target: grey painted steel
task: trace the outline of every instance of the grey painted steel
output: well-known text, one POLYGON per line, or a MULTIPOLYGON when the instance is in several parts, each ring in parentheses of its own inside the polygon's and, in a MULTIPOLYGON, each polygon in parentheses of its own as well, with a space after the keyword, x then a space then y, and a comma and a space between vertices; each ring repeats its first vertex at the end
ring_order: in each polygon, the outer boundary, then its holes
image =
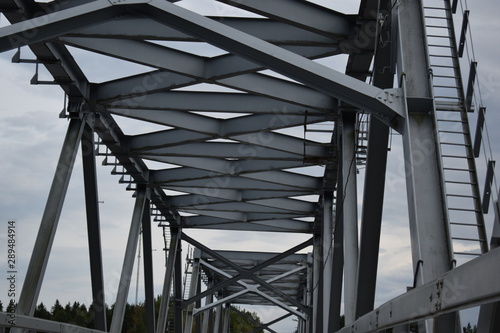
MULTIPOLYGON (((17 328, 11 328, 11 332, 15 330, 20 330, 21 332, 28 331, 28 332, 41 331, 55 333, 77 332, 88 333, 102 333, 103 331, 95 329, 91 329, 75 325, 47 320, 25 315, 16 314, 16 318, 15 320, 17 328)), ((12 319, 9 313, 0 312, 0 329, 11 326, 8 322, 12 319)))
MULTIPOLYGON (((80 100, 89 100, 96 115, 95 130, 107 150, 105 162, 118 165, 113 172, 125 174, 122 181, 149 186, 151 200, 171 226, 240 230, 313 233, 317 231, 321 204, 292 198, 296 196, 315 195, 335 188, 334 172, 336 163, 344 164, 344 179, 338 176, 334 246, 333 276, 318 277, 330 269, 320 257, 326 247, 315 249, 315 280, 310 282, 318 319, 318 331, 333 331, 339 312, 344 257, 343 230, 344 203, 351 204, 356 201, 343 192, 351 185, 345 174, 350 171, 344 154, 332 154, 337 143, 333 140, 326 150, 311 141, 269 131, 294 128, 303 125, 337 121, 337 98, 380 117, 382 123, 403 130, 409 174, 412 178, 408 183, 414 260, 423 260, 418 284, 433 280, 447 270, 451 259, 446 228, 435 221, 444 221, 438 212, 440 195, 435 187, 429 188, 425 184, 438 184, 434 152, 430 158, 427 153, 432 144, 422 140, 431 134, 432 116, 424 115, 429 104, 425 47, 416 8, 407 10, 409 19, 401 16, 400 62, 405 74, 403 78, 404 89, 379 89, 353 78, 365 79, 373 50, 371 45, 364 47, 362 53, 350 55, 347 71, 353 79, 310 60, 344 52, 359 35, 358 27, 375 23, 375 1, 362 1, 358 19, 303 1, 221 1, 273 19, 208 18, 161 0, 90 1, 58 2, 59 7, 32 1, 0 0, 3 13, 14 25, 0 29, 0 50, 28 44, 40 63, 44 65, 70 97, 69 111, 78 112, 80 100), (64 44, 78 47, 159 69, 98 84, 90 84, 64 44), (114 117, 128 117, 166 126, 166 130, 127 137, 110 115, 114 117), (150 40, 195 42, 206 41, 222 48, 216 56, 195 55, 179 50, 172 44, 155 44, 150 40), (230 93, 174 91, 170 90, 193 86, 200 83, 225 86, 239 91, 230 93), (300 176, 284 169, 327 164, 324 177, 300 176), (268 67, 305 85, 254 73, 268 67), (150 161, 165 163, 165 168, 180 167, 172 170, 151 171, 145 164, 150 161), (249 113, 232 119, 216 119, 211 112, 221 112, 231 117, 238 113, 249 113), (423 243, 430 234, 441 238, 436 242, 423 243), (201 215, 181 218, 178 210, 201 215), (165 189, 189 194, 167 196, 165 189), (328 306, 330 311, 328 327, 323 323, 328 306), (430 199, 436 206, 422 204, 422 199, 430 199), (56 12, 45 16, 38 15, 56 8, 56 12), (250 151, 251 155, 238 154, 238 149, 250 151), (420 165, 420 153, 424 154, 425 166, 420 165), (323 301, 329 304, 322 312, 319 308, 323 301), (430 177, 422 171, 431 165, 430 177), (315 222, 298 221, 304 218, 315 218, 315 222), (131 22, 141 23, 133 32, 131 22), (428 191, 438 194, 427 198, 428 191), (406 105, 410 114, 406 120, 406 105)), ((180 241, 177 235, 165 277, 164 299, 168 300, 175 265, 176 287, 180 287, 180 241)), ((446 330, 454 318, 455 304, 443 310, 436 311, 418 318, 435 318, 436 326, 446 330)), ((478 299, 465 299, 459 307, 498 300, 497 296, 481 294, 478 299)), ((491 262, 486 259, 467 269, 483 269, 491 274, 491 262)), ((228 284, 237 280, 231 279, 212 288, 211 292, 235 289, 228 284)), ((358 280, 360 285, 366 285, 350 267, 346 272, 347 281, 358 280)), ((254 279, 269 290, 276 277, 254 279)), ((257 271, 243 272, 240 265, 228 266, 244 278, 257 271)), ((393 12, 405 11, 410 0, 396 3, 393 12)), ((180 294, 176 291, 176 321, 180 323, 180 294)), ((360 262, 361 267, 370 269, 372 277, 365 276, 373 284, 375 269, 360 262)), ((296 303, 285 291, 277 295, 292 304, 296 303)), ((346 246, 352 245, 354 232, 349 228, 346 246)), ((193 302, 210 294, 199 293, 189 300, 193 302)), ((46 322, 19 317, 32 325, 46 322)), ((347 264, 351 264, 352 251, 346 251, 347 264)), ((292 288, 292 284, 282 282, 283 291, 292 288)), ((374 250, 377 241, 372 239, 367 244, 374 250)), ((418 300, 410 305, 423 305, 426 299, 418 300)), ((381 311, 380 318, 383 323, 388 313, 381 311)), ((493 325, 491 312, 484 317, 493 325)), ((498 240, 497 220, 493 239, 498 240)), ((59 330, 74 328, 63 324, 59 330)), ((463 276, 473 272, 464 270, 463 276)), ((358 300, 364 292, 358 291, 358 300)))
POLYGON ((153 264, 153 254, 151 228, 151 209, 150 200, 147 199, 144 206, 144 211, 142 217, 142 229, 143 257, 143 259, 145 290, 145 301, 146 323, 146 328, 148 333, 155 333, 155 302, 154 287, 153 264))
POLYGON ((322 240, 321 233, 316 233, 318 234, 314 234, 313 241, 314 239, 313 248, 313 268, 312 291, 312 313, 311 328, 313 333, 322 333, 323 320, 322 318, 323 314, 321 309, 323 293, 322 294, 323 273, 322 275, 323 267, 323 261, 322 240))
POLYGON ((222 306, 221 304, 217 306, 215 313, 215 317, 213 331, 214 333, 218 333, 221 332, 222 310, 222 306))
MULTIPOLYGON (((479 315, 477 327, 477 333, 492 333, 500 331, 500 302, 492 302, 494 303, 485 304, 481 305, 479 315)), ((494 219, 490 245, 492 250, 500 247, 500 206, 498 201, 493 202, 493 208, 495 216, 494 219)))
MULTIPOLYGON (((394 90, 385 91, 346 76, 327 67, 315 63, 293 53, 249 35, 169 3, 157 0, 153 0, 143 5, 142 9, 154 18, 164 23, 250 60, 263 65, 333 97, 338 98, 354 106, 364 109, 371 110, 388 123, 403 117, 401 99, 398 91, 394 90)), ((99 1, 54 13, 41 24, 39 20, 30 20, 25 23, 6 27, 0 33, 0 51, 4 51, 30 43, 40 42, 51 38, 58 37, 63 33, 65 24, 70 20, 74 26, 84 26, 86 22, 105 19, 120 12, 119 7, 126 7, 129 2, 121 2, 115 6, 99 1), (35 28, 39 31, 31 38, 26 38, 22 36, 29 36, 26 31, 35 28), (19 40, 16 46, 12 44, 12 39, 19 40)))
POLYGON ((224 312, 223 329, 223 333, 230 333, 230 316, 231 308, 230 303, 226 303, 223 310, 224 312))
POLYGON ((81 145, 82 149, 83 168, 87 222, 87 226, 89 249, 91 279, 93 300, 92 305, 94 313, 94 328, 104 331, 107 329, 106 318, 106 308, 104 288, 100 225, 97 179, 95 155, 94 132, 90 125, 86 124, 83 130, 81 145))
POLYGON ((427 283, 389 301, 373 311, 361 317, 354 323, 345 327, 340 333, 350 332, 354 329, 363 332, 375 332, 401 324, 413 322, 429 318, 437 317, 443 314, 449 314, 461 309, 469 308, 482 303, 487 303, 500 300, 500 286, 498 282, 500 275, 500 267, 496 264, 500 258, 500 249, 497 248, 446 273, 436 279, 432 280, 427 283))
MULTIPOLYGON (((431 98, 431 88, 428 73, 425 69, 429 67, 423 22, 422 4, 418 1, 400 1, 398 8, 399 32, 398 71, 402 77, 402 83, 407 105, 408 111, 403 132, 403 141, 410 228, 413 264, 416 270, 418 260, 423 260, 423 264, 417 277, 417 286, 426 283, 439 277, 450 268, 453 257, 447 217, 442 175, 440 169, 436 133, 434 129, 435 114, 432 106, 425 102, 431 98)), ((452 316, 434 320, 437 327, 444 321, 450 332, 454 332, 455 320, 452 316)), ((426 321, 426 330, 432 333, 431 322, 426 321)))
POLYGON ((220 1, 238 7, 244 8, 252 12, 290 24, 301 28, 307 31, 313 31, 319 34, 330 36, 335 34, 345 35, 349 33, 349 27, 352 22, 347 15, 343 14, 317 6, 311 3, 297 1, 277 0, 270 3, 264 0, 253 1, 248 3, 232 0, 218 0, 220 1), (287 7, 287 12, 283 12, 283 7, 287 7))
POLYGON ((389 136, 389 128, 374 117, 370 117, 368 150, 366 167, 361 222, 359 264, 356 297, 357 297, 355 319, 374 309, 375 295, 381 230, 386 168, 389 136))
MULTIPOLYGON (((197 292, 197 288, 200 276, 200 252, 196 249, 194 254, 192 268, 191 279, 189 289, 189 297, 193 297, 197 292)), ((192 303, 188 305, 186 313, 184 331, 186 333, 191 333, 194 319, 194 313, 193 311, 196 303, 192 303)))
POLYGON ((114 308, 113 315, 109 331, 112 333, 119 333, 122 329, 130 284, 133 271, 134 261, 138 243, 140 228, 143 217, 144 208, 147 200, 145 187, 139 187, 137 190, 137 195, 134 207, 124 258, 123 265, 114 308))
POLYGON ((485 107, 480 107, 478 112, 478 116, 475 133, 474 144, 474 157, 479 157, 480 153, 481 144, 482 140, 482 136, 485 119, 486 109, 485 107))
MULTIPOLYGON (((259 289, 259 283, 247 283, 240 280, 236 282, 241 285, 244 289, 240 291, 235 292, 227 287, 223 293, 232 293, 231 295, 219 298, 217 301, 208 304, 201 308, 194 310, 195 314, 204 311, 211 309, 219 305, 226 304, 238 297, 239 302, 244 301, 243 296, 248 293, 254 293, 266 299, 275 305, 301 318, 305 319, 305 315, 291 308, 277 298, 265 293, 259 289)), ((305 269, 305 267, 296 267, 289 271, 265 280, 268 284, 278 281, 291 275, 296 275, 292 278, 297 278, 296 272, 297 273, 305 269)), ((232 275, 214 266, 203 260, 202 259, 201 264, 208 269, 221 275, 227 278, 232 278, 232 275)), ((255 258, 250 257, 251 254, 246 253, 246 257, 242 262, 246 262, 249 260, 255 260, 255 258)), ((195 303, 191 303, 188 307, 188 314, 193 312, 189 307, 195 303)), ((266 272, 259 271, 259 276, 265 276, 266 272)), ((289 288, 292 289, 297 288, 292 282, 289 288)), ((282 283, 275 288, 285 287, 282 283)), ((286 268, 280 265, 281 270, 286 268)), ((274 287, 271 291, 276 290, 274 287)), ((194 295, 190 295, 192 298, 194 295)), ((247 297, 247 302, 249 302, 247 297)))
MULTIPOLYGON (((197 248, 202 250, 203 253, 207 253, 214 258, 226 263, 230 267, 234 269, 239 273, 231 278, 219 283, 218 283, 211 288, 185 301, 187 304, 194 302, 202 298, 219 291, 225 287, 243 278, 249 278, 262 285, 267 289, 269 289, 266 283, 261 279, 259 279, 255 276, 253 274, 301 250, 310 245, 311 245, 312 239, 306 241, 280 254, 276 254, 270 257, 268 257, 263 261, 257 265, 249 269, 244 270, 233 263, 225 257, 218 253, 220 251, 214 251, 197 241, 183 233, 182 234, 182 239, 193 245, 197 248)), ((296 300, 291 300, 293 305, 294 304, 306 312, 308 312, 301 304, 297 304, 296 300)), ((283 297, 288 298, 286 294, 281 293, 277 290, 274 291, 283 297)))
POLYGON ((342 114, 342 170, 343 188, 339 188, 337 192, 342 190, 343 194, 341 208, 343 216, 344 240, 344 307, 346 324, 353 322, 355 318, 356 296, 356 286, 358 274, 358 255, 359 251, 358 242, 357 196, 357 181, 356 158, 356 114, 342 114))
MULTIPOLYGON (((21 315, 33 316, 53 243, 65 197, 82 135, 85 122, 79 119, 72 119, 69 123, 50 190, 31 257, 19 299, 16 309, 16 314, 21 315)), ((20 332, 15 327, 11 332, 20 332)))
POLYGON ((178 244, 180 241, 180 231, 176 228, 171 228, 170 234, 171 234, 170 244, 170 248, 168 250, 168 254, 163 285, 162 294, 156 328, 156 333, 164 333, 166 329, 167 322, 169 311, 170 295, 171 291, 174 272, 174 264, 177 257, 178 244))
POLYGON ((167 2, 153 0, 149 4, 148 9, 155 8, 159 10, 150 12, 152 16, 168 25, 190 34, 214 45, 250 60, 263 65, 277 72, 333 97, 337 98, 362 109, 372 110, 388 123, 404 116, 401 110, 402 106, 396 97, 400 91, 393 90, 384 91, 339 73, 324 66, 317 64, 283 49, 213 21, 192 13, 167 2), (395 94, 393 99, 389 98, 390 94, 395 94))
MULTIPOLYGON (((331 300, 330 309, 330 317, 328 329, 331 331, 337 331, 340 327, 340 321, 344 266, 344 223, 343 212, 344 192, 340 189, 344 188, 344 183, 342 175, 343 171, 343 166, 341 162, 337 171, 338 175, 335 208, 335 215, 333 247, 333 271, 331 293, 329 296, 331 300)), ((341 136, 339 128, 340 124, 336 123, 336 136, 339 141, 341 136)), ((337 151, 341 151, 341 147, 337 147, 337 151)))
POLYGON ((175 261, 174 266, 174 325, 174 333, 183 333, 183 313, 182 309, 183 295, 183 290, 182 267, 182 242, 179 241, 177 244, 177 249, 175 261))
MULTIPOLYGON (((322 295, 331 295, 331 290, 333 274, 333 220, 333 192, 323 192, 323 228, 322 233, 323 237, 322 242, 322 260, 323 264, 322 277, 322 295)), ((327 328, 330 318, 331 298, 323 296, 322 308, 323 314, 323 329, 327 328)))
MULTIPOLYGON (((355 319, 370 311, 374 308, 380 240, 385 184, 389 136, 389 128, 375 117, 370 117, 368 133, 368 144, 366 160, 365 176, 361 217, 359 268, 357 283, 356 306, 355 319)), ((392 50, 392 44, 386 44, 383 48, 380 44, 374 58, 374 72, 372 77, 374 85, 380 88, 393 88, 394 74, 389 70, 392 50)), ((380 1, 379 10, 391 7, 389 1, 380 1)), ((390 34, 391 28, 390 24, 386 24, 382 29, 381 34, 390 34)), ((379 37, 375 42, 380 43, 379 37)))

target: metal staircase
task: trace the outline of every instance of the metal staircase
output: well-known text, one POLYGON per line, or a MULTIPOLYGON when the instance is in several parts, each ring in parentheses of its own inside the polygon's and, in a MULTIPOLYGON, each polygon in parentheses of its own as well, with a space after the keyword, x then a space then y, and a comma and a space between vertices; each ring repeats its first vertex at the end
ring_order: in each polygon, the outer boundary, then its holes
POLYGON ((436 112, 436 120, 444 179, 450 229, 454 252, 457 259, 467 260, 480 255, 488 251, 487 239, 481 202, 476 166, 474 156, 468 117, 468 112, 473 112, 473 106, 466 100, 459 61, 459 57, 450 0, 424 0, 423 4, 433 88, 434 100, 436 112))

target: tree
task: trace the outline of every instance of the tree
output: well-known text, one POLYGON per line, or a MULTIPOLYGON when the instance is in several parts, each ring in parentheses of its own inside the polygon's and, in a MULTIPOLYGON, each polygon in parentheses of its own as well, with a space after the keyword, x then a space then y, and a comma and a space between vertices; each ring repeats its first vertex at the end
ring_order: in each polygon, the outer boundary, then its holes
POLYGON ((66 323, 68 322, 68 315, 65 310, 60 303, 58 299, 57 298, 51 310, 52 318, 53 321, 61 322, 66 323))
POLYGON ((36 308, 34 313, 34 317, 50 320, 52 316, 43 303, 42 301, 36 308))
POLYGON ((477 331, 477 325, 474 325, 474 327, 471 326, 470 321, 465 328, 464 326, 463 329, 463 333, 476 333, 477 331))

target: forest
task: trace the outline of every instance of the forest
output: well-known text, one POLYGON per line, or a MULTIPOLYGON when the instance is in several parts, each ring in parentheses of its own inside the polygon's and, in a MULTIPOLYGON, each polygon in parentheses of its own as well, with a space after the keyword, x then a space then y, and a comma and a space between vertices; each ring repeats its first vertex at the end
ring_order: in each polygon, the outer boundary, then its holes
MULTIPOLYGON (((88 328, 94 328, 94 314, 92 304, 88 307, 84 304, 76 301, 71 304, 70 302, 63 306, 57 299, 50 309, 42 302, 36 308, 34 316, 38 318, 71 324, 88 328)), ((146 333, 145 310, 145 306, 143 302, 136 304, 127 304, 126 308, 122 333, 146 333)), ((257 314, 241 308, 235 307, 242 314, 232 311, 230 317, 230 333, 239 333, 252 332, 259 327, 260 319, 257 314)), ((4 311, 11 313, 14 311, 16 305, 11 301, 5 308, 3 304, 0 300, 0 312, 4 311)), ((106 312, 108 331, 113 313, 114 304, 107 308, 106 312)), ((155 300, 155 318, 157 318, 161 299, 159 295, 155 300)), ((192 331, 196 333, 196 320, 192 331)), ((263 330, 258 330, 257 333, 263 333, 263 330)), ((172 332, 171 327, 166 332, 172 332)), ((174 307, 170 306, 171 312, 174 307)), ((6 333, 10 330, 6 329, 6 333)))

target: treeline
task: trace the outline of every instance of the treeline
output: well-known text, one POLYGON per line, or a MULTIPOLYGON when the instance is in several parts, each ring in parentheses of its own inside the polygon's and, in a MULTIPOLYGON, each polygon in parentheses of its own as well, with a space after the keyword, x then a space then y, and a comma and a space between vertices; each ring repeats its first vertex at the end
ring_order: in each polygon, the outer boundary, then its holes
MULTIPOLYGON (((38 305, 35 310, 34 316, 38 318, 76 325, 88 328, 94 328, 94 312, 91 304, 88 308, 85 304, 77 302, 67 303, 64 307, 57 299, 53 305, 49 310, 43 302, 38 305)), ((146 333, 146 315, 144 303, 132 304, 127 303, 125 311, 122 333, 146 333)), ((257 314, 246 310, 237 308, 243 315, 237 314, 232 310, 230 320, 230 333, 252 332, 259 327, 260 319, 257 314)), ((109 330, 113 313, 114 305, 106 308, 107 325, 109 330)), ((11 301, 4 310, 4 306, 0 300, 0 311, 11 312, 15 311, 15 304, 11 301)), ((158 314, 161 298, 159 295, 155 300, 155 318, 158 318, 158 314)), ((172 303, 169 308, 171 313, 174 307, 172 303)), ((262 333, 264 331, 259 329, 258 333, 262 333)), ((5 332, 9 332, 8 328, 5 332)))

